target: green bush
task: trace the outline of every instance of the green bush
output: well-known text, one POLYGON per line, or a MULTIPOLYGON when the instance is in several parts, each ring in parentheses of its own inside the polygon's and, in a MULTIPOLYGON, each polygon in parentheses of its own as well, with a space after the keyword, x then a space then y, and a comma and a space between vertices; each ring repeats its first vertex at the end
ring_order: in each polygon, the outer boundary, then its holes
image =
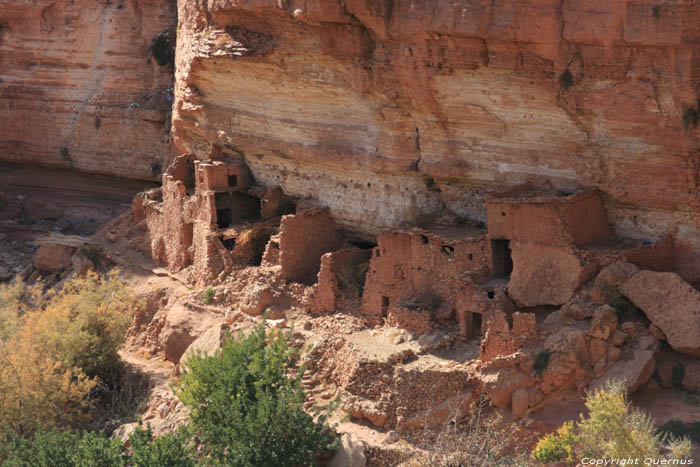
POLYGON ((152 40, 150 49, 153 56, 159 66, 165 66, 174 62, 174 49, 166 31, 155 36, 152 40))
POLYGON ((120 439, 111 439, 102 433, 63 431, 56 429, 45 431, 40 431, 31 439, 15 433, 6 433, 4 442, 0 444, 0 459, 2 467, 128 467, 194 467, 195 463, 189 447, 189 441, 185 431, 181 430, 177 434, 154 438, 149 425, 145 430, 140 425, 129 437, 129 449, 120 439))
POLYGON ((697 128, 698 124, 700 120, 700 116, 697 109, 691 108, 686 108, 683 114, 683 120, 685 128, 689 129, 691 128, 697 128))
POLYGON ((116 467, 126 466, 126 460, 123 455, 123 446, 121 441, 108 439, 102 435, 88 432, 82 434, 54 429, 49 431, 39 431, 32 440, 13 433, 6 436, 5 450, 0 451, 3 467, 64 467, 87 466, 116 467))
POLYGON ((566 91, 572 86, 574 85, 574 79, 572 74, 569 70, 568 68, 560 75, 559 80, 560 85, 563 90, 566 91))
POLYGON ((549 363, 551 358, 551 352, 548 350, 544 350, 537 355, 533 368, 534 375, 541 378, 549 363))
POLYGON ((683 364, 678 364, 672 368, 672 383, 675 388, 680 388, 685 377, 685 369, 683 364))
POLYGON ((191 447, 189 435, 186 429, 182 429, 176 433, 154 438, 149 424, 145 430, 139 426, 129 437, 129 443, 132 449, 130 465, 134 467, 194 467, 196 463, 191 447))
POLYGON ((213 300, 215 295, 215 290, 210 287, 206 289, 205 294, 205 302, 207 305, 212 303, 213 300))
POLYGON ((185 370, 180 383, 178 395, 191 412, 190 418, 195 444, 201 446, 202 461, 207 465, 249 466, 316 465, 321 454, 336 447, 334 437, 327 425, 324 414, 316 421, 303 410, 305 395, 300 386, 303 368, 294 371, 299 353, 288 345, 289 334, 277 333, 266 336, 263 323, 254 332, 237 340, 229 338, 214 356, 208 357, 197 354, 184 363, 185 370))

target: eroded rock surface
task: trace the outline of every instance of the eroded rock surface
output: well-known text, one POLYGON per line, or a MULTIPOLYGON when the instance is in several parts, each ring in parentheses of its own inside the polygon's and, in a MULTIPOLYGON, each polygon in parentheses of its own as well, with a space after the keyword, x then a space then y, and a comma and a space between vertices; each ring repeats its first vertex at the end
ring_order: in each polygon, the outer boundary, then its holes
POLYGON ((662 331, 671 347, 680 352, 700 357, 700 292, 682 279, 676 273, 660 273, 649 271, 642 271, 626 281, 621 288, 622 293, 644 312, 654 325, 662 331))
POLYGON ((203 157, 215 143, 228 154, 243 156, 260 184, 278 185, 289 195, 319 198, 343 227, 368 234, 424 221, 444 207, 461 216, 486 221, 483 194, 533 180, 546 181, 566 193, 582 186, 599 188, 605 193, 611 222, 618 234, 651 240, 676 232, 675 268, 686 280, 700 279, 700 227, 698 190, 697 129, 682 116, 697 105, 696 29, 700 11, 688 3, 642 1, 589 4, 527 0, 513 3, 431 1, 382 3, 361 1, 313 0, 236 2, 231 0, 212 2, 206 10, 197 3, 181 0, 173 128, 177 150, 203 157))
POLYGON ((0 119, 3 123, 0 133, 0 160, 54 166, 140 179, 151 179, 169 164, 169 114, 172 103, 172 66, 159 66, 151 55, 150 46, 154 37, 174 27, 176 20, 174 3, 168 0, 142 0, 95 2, 91 0, 22 1, 0 0, 0 119))

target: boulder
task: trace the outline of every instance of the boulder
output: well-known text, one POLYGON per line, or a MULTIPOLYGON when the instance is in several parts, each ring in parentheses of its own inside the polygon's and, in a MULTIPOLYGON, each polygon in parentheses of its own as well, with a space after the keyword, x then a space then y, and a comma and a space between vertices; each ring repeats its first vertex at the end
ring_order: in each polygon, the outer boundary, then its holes
POLYGON ((328 467, 365 467, 367 464, 367 460, 363 443, 352 435, 348 433, 342 435, 341 440, 335 455, 328 463, 328 467))
POLYGON ((628 393, 632 393, 649 380, 654 373, 655 367, 654 352, 650 350, 646 350, 636 349, 624 357, 608 368, 602 376, 592 381, 589 385, 589 390, 604 389, 609 382, 623 382, 626 388, 628 393))
POLYGON ((695 392, 700 391, 700 360, 681 354, 669 352, 664 352, 658 359, 658 363, 656 367, 656 374, 659 382, 663 387, 670 388, 674 386, 674 383, 679 384, 684 389, 695 392), (674 382, 674 372, 676 373, 679 380, 674 382), (680 369, 674 371, 675 368, 680 369))
POLYGON ((504 368, 486 374, 483 378, 484 387, 492 402, 497 407, 503 409, 509 408, 512 402, 513 394, 517 389, 530 387, 533 379, 521 371, 513 368, 504 368))
POLYGON ((639 272, 639 268, 633 264, 623 261, 618 261, 604 268, 598 275, 594 282, 591 294, 591 299, 595 302, 601 304, 610 304, 620 297, 619 287, 628 279, 639 272))
POLYGON ((79 250, 76 254, 71 257, 71 264, 74 270, 77 275, 83 275, 90 270, 94 270, 95 266, 93 262, 88 258, 79 250))
POLYGON ((75 247, 57 244, 41 244, 35 255, 34 262, 35 267, 45 272, 62 272, 63 270, 71 265, 71 259, 77 248, 75 247))
POLYGON ((188 307, 187 304, 177 303, 166 308, 165 313, 166 314, 164 326, 160 333, 159 340, 163 348, 165 359, 171 362, 177 364, 183 354, 193 342, 215 324, 221 317, 212 313, 203 312, 193 308, 188 307))
POLYGON ((512 413, 514 417, 519 418, 525 415, 530 404, 530 399, 528 390, 524 388, 520 388, 513 392, 512 399, 512 413))
POLYGON ((585 266, 577 255, 570 249, 539 244, 518 242, 511 242, 513 264, 514 266, 508 287, 508 293, 515 303, 527 307, 546 305, 562 305, 569 301, 580 287, 589 279, 593 271, 591 267, 585 266))
POLYGON ((662 332, 670 346, 677 351, 696 356, 700 356, 700 293, 675 273, 664 273, 649 271, 643 271, 626 280, 620 289, 628 299, 644 312, 651 322, 662 332))
POLYGON ((611 307, 606 305, 597 309, 594 313, 590 328, 588 332, 588 335, 594 338, 606 340, 612 335, 614 334, 617 329, 618 322, 615 310, 611 307))
POLYGON ((192 356, 200 352, 204 356, 211 356, 220 348, 226 336, 229 327, 224 320, 215 324, 207 330, 187 347, 187 348, 180 359, 180 362, 184 363, 192 356))
POLYGON ((244 292, 244 296, 240 306, 240 311, 253 316, 262 315, 266 308, 272 303, 274 299, 271 287, 269 285, 261 284, 254 284, 247 287, 244 292))

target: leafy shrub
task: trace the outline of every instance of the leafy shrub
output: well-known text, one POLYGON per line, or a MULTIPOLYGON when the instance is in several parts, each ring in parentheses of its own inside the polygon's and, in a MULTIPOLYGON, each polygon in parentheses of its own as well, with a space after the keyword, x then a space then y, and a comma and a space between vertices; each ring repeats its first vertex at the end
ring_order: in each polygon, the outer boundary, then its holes
POLYGON ((166 31, 155 36, 152 40, 150 50, 152 55, 159 66, 165 66, 174 62, 174 49, 166 31))
POLYGON ((541 378, 549 363, 551 358, 551 352, 548 350, 544 350, 537 355, 533 368, 534 375, 541 378))
POLYGON ((89 377, 98 377, 100 381, 109 383, 114 382, 119 373, 120 365, 118 350, 124 342, 126 332, 138 302, 129 292, 126 286, 118 277, 117 273, 101 276, 95 273, 89 273, 84 276, 69 281, 49 302, 43 311, 28 314, 25 328, 42 343, 43 350, 48 354, 55 356, 66 368, 79 368, 89 377))
POLYGON ((627 298, 620 296, 614 300, 611 304, 616 311, 616 315, 619 323, 632 320, 640 320, 638 319, 647 320, 646 315, 627 298))
POLYGON ((83 256, 90 260, 96 270, 100 268, 101 262, 101 255, 99 249, 95 248, 81 248, 81 252, 83 256))
POLYGON ((542 439, 533 453, 534 458, 565 461, 569 457, 575 460, 584 457, 603 459, 628 458, 680 459, 689 456, 691 447, 690 440, 686 438, 680 439, 658 433, 650 416, 642 411, 630 407, 623 386, 615 383, 607 388, 588 393, 585 404, 589 412, 587 418, 582 415, 574 430, 572 425, 542 439))
POLYGON ((560 75, 559 79, 559 83, 561 87, 564 91, 567 91, 570 87, 574 85, 574 80, 573 76, 569 70, 568 68, 560 75))
POLYGON ((686 108, 682 116, 684 125, 686 129, 693 128, 697 128, 698 124, 700 120, 700 116, 697 109, 692 108, 686 108))
POLYGON ((90 274, 67 283, 61 291, 41 303, 37 290, 27 288, 19 282, 13 286, 0 286, 0 429, 11 429, 22 435, 29 435, 40 427, 46 428, 75 426, 87 422, 94 402, 88 395, 102 382, 114 385, 121 374, 120 360, 117 351, 123 342, 126 329, 136 302, 116 275, 104 276, 90 274))
POLYGON ((194 456, 190 447, 190 441, 188 432, 183 428, 176 433, 154 438, 149 424, 145 430, 139 426, 129 437, 129 443, 132 449, 131 458, 131 466, 136 467, 194 467, 195 463, 194 456))
POLYGON ((685 368, 683 364, 678 364, 672 368, 672 383, 675 388, 680 388, 685 377, 685 368))
POLYGON ((575 446, 578 441, 578 437, 575 431, 575 425, 573 421, 565 422, 555 433, 550 433, 539 440, 531 456, 536 460, 544 463, 555 462, 564 462, 568 464, 572 464, 576 461, 574 453, 575 446))
POLYGON ((305 397, 300 385, 304 367, 294 372, 299 353, 288 345, 289 334, 277 333, 266 336, 263 323, 254 332, 237 340, 229 338, 214 356, 208 357, 197 354, 184 363, 185 371, 181 379, 178 395, 191 412, 190 419, 195 443, 201 446, 204 464, 238 466, 315 465, 320 454, 334 448, 334 436, 325 424, 327 418, 322 415, 316 422, 302 408, 305 397))
POLYGON ((206 289, 205 294, 205 303, 207 304, 211 304, 215 295, 215 290, 210 287, 206 289))
POLYGON ((101 433, 64 431, 56 429, 38 432, 33 438, 28 438, 15 433, 8 433, 4 443, 0 444, 0 457, 3 467, 74 467, 78 466, 123 467, 191 467, 195 465, 187 437, 186 432, 182 431, 177 434, 154 438, 149 425, 145 430, 139 426, 129 437, 129 450, 120 439, 110 439, 101 433))
POLYGON ((652 13, 654 18, 659 19, 661 15, 661 6, 659 5, 656 5, 652 6, 652 13))

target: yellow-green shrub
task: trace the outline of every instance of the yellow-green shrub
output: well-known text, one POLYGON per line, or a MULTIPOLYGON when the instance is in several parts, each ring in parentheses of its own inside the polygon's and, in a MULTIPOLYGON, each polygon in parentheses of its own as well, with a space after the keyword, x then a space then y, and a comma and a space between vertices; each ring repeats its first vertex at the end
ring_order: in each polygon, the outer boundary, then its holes
POLYGON ((37 294, 20 283, 12 286, 0 286, 0 430, 7 428, 23 434, 30 434, 38 428, 74 426, 87 420, 91 403, 88 393, 100 383, 117 377, 120 364, 118 349, 123 343, 126 330, 136 303, 116 274, 104 276, 89 274, 72 280, 59 292, 41 304, 37 294))
POLYGON ((25 334, 48 354, 54 356, 67 368, 79 368, 90 377, 98 377, 101 381, 110 382, 116 377, 120 362, 117 352, 123 341, 137 303, 124 284, 115 273, 104 276, 90 273, 82 277, 76 278, 67 283, 62 290, 50 299, 43 310, 27 314, 23 327, 25 334))
POLYGON ((686 438, 679 439, 662 436, 658 433, 650 416, 644 412, 629 405, 624 388, 621 384, 614 384, 605 388, 588 393, 585 405, 589 412, 586 418, 582 414, 578 423, 569 422, 560 428, 556 434, 547 435, 539 441, 532 457, 543 462, 560 461, 574 462, 584 457, 599 459, 632 458, 678 459, 690 456, 691 442, 686 438))
POLYGON ((544 463, 551 462, 565 462, 570 464, 575 462, 575 456, 574 451, 578 438, 575 431, 575 426, 573 420, 563 424, 555 433, 551 433, 539 440, 532 455, 534 459, 544 463))

